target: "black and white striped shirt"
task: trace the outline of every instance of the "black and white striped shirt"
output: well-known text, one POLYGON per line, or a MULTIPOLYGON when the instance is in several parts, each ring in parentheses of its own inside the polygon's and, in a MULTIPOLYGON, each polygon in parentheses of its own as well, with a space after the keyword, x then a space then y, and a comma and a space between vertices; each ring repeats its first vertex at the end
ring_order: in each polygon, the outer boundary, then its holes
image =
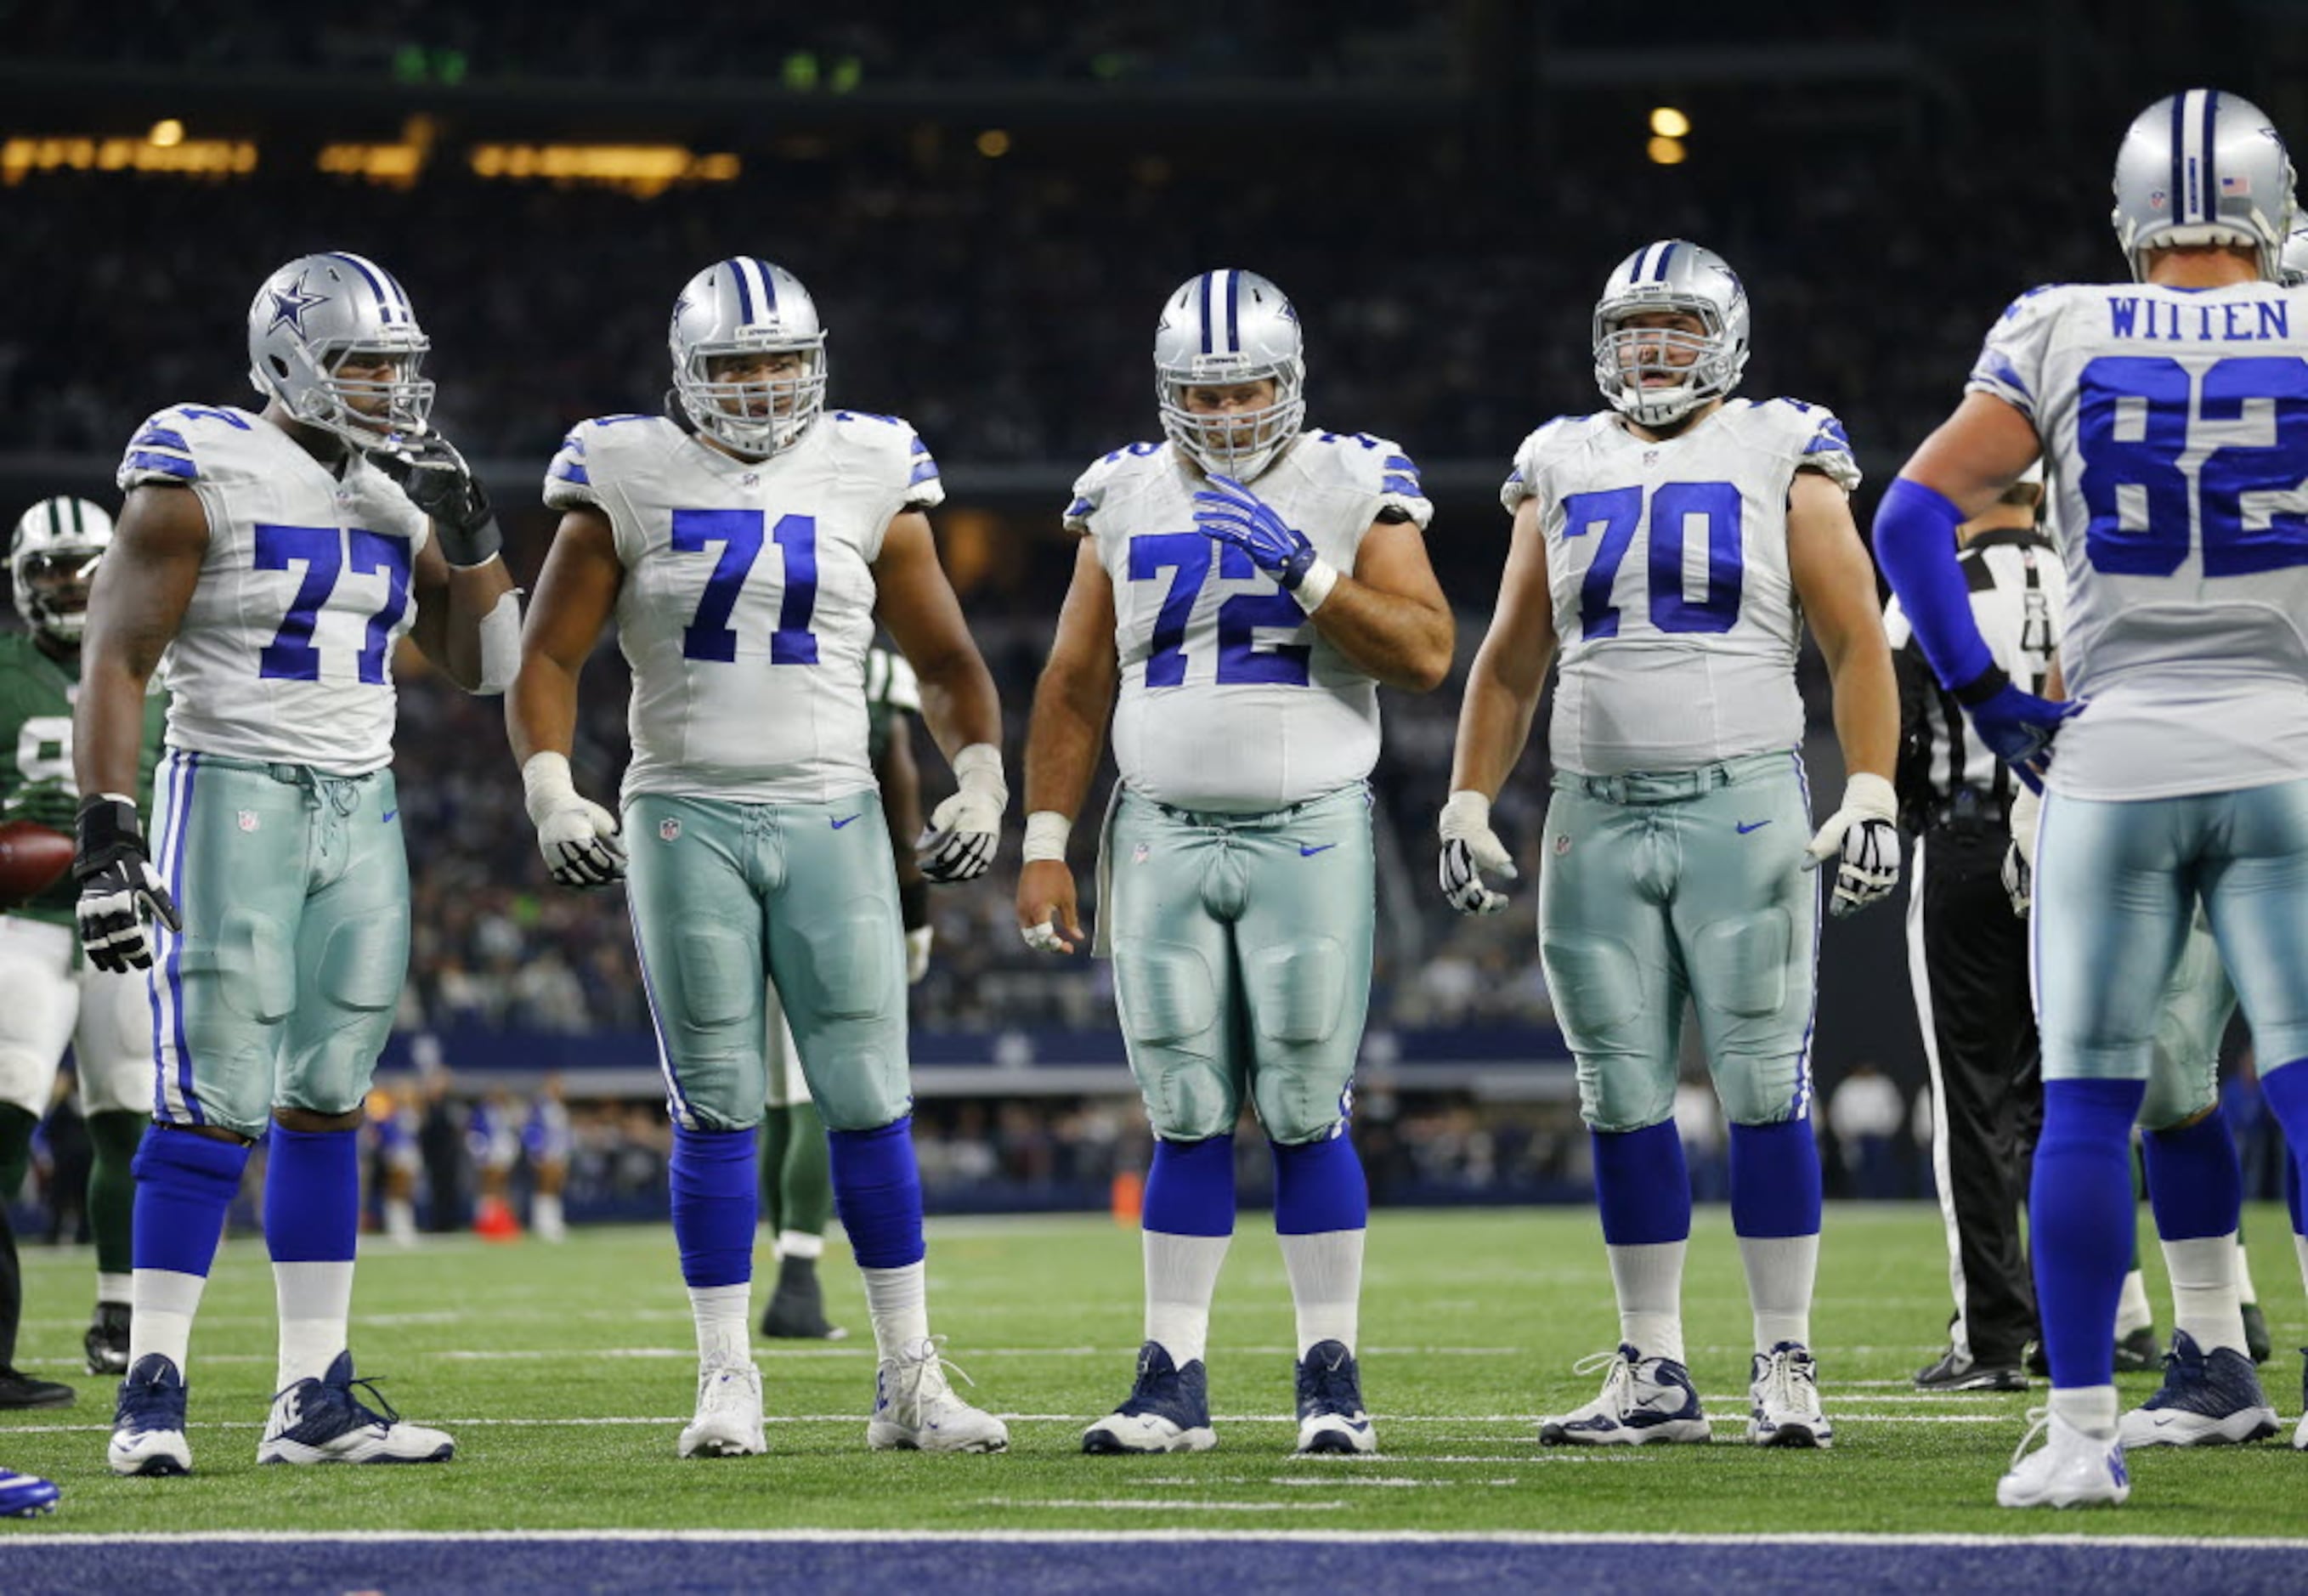
MULTIPOLYGON (((1967 578, 1974 617, 1997 665, 2028 692, 2042 693, 2062 634, 2066 594, 2063 568, 2052 541, 2035 530, 1997 529, 1975 536, 1958 556, 1967 578)), ((1885 613, 1886 633, 1893 651, 1901 704, 1901 749, 1896 783, 1904 816, 1917 830, 1934 806, 1946 805, 1962 787, 1991 799, 1998 815, 2009 802, 2013 781, 2010 768, 1969 734, 1959 704, 1936 680, 1895 597, 1885 613)))

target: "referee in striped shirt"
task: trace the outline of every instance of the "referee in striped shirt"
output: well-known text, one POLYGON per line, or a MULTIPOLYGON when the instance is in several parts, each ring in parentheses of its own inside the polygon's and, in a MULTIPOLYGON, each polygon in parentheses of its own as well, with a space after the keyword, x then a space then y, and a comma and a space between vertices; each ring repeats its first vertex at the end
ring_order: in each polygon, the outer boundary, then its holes
MULTIPOLYGON (((1947 1237, 1954 1307, 1947 1352, 1916 1376, 1918 1388, 1938 1391, 2025 1389, 2024 1350, 2037 1334, 2036 1307, 2019 1224, 2043 1107, 2040 1061, 2028 981, 2027 922, 2017 916, 2002 878, 2014 775, 1989 748, 1969 735, 1960 706, 1935 680, 1895 599, 1885 617, 1900 690, 1902 742, 1896 783, 1906 824, 1918 837, 1907 928, 1910 973, 1933 1096, 1933 1169, 1947 1237)), ((2061 633, 2066 587, 2058 553, 2036 525, 2043 488, 2039 465, 1958 533, 1974 615, 1999 667, 2028 691, 2042 693, 2061 633)))

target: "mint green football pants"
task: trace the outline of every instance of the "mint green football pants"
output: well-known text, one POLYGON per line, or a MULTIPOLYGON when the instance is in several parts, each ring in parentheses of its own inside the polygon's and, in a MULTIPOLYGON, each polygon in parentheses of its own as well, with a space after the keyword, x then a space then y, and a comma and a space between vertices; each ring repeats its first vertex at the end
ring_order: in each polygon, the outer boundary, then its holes
POLYGON ((1812 1091, 1808 1047, 1813 1010, 1817 873, 1804 869, 1812 827, 1800 759, 1792 751, 1746 755, 1686 772, 1598 778, 1558 772, 1546 818, 1540 900, 1540 947, 1550 996, 1576 1062, 1582 1116, 1594 1130, 1636 1131, 1671 1118, 1685 1000, 1693 1006, 1718 1094, 1729 1122, 1766 1126, 1803 1117, 1812 1091))
POLYGON ((156 1067, 155 1118, 169 1125, 216 1125, 252 1137, 262 1134, 276 1106, 335 1116, 361 1108, 392 1024, 407 970, 409 942, 409 880, 394 781, 389 769, 348 779, 291 764, 270 764, 168 749, 156 778, 153 858, 185 919, 181 935, 158 925, 151 985, 156 1067))
POLYGON ((1131 1065, 1157 1136, 1193 1142, 1233 1132, 1246 1091, 1270 1139, 1289 1146, 1334 1135, 1347 1117, 1368 1002, 1376 910, 1368 789, 1359 783, 1273 813, 1246 815, 1175 809, 1124 789, 1106 843, 1101 933, 1114 957, 1117 1002, 1131 1065))
POLYGON ((871 1130, 894 1123, 910 1110, 903 936, 890 841, 878 795, 870 789, 829 803, 769 806, 645 793, 625 805, 629 907, 674 1118, 693 1130, 742 1131, 760 1125, 768 1091, 767 994, 774 980, 812 1097, 829 1130, 871 1130))

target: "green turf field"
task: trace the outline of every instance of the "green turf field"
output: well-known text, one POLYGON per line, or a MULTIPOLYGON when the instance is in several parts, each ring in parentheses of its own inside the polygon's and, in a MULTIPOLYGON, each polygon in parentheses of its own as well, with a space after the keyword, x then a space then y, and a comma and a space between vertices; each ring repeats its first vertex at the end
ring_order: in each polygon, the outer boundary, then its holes
MULTIPOLYGON (((1589 1398, 1597 1383, 1570 1365, 1615 1340, 1606 1274, 1594 1219, 1583 1211, 1380 1212, 1374 1224, 1362 1338, 1365 1394, 1381 1429, 1377 1458, 1297 1460, 1290 1454, 1292 1322, 1278 1249, 1263 1229, 1244 1229, 1222 1278, 1210 1363, 1220 1448, 1196 1457, 1085 1458, 1075 1450, 1080 1427, 1125 1394, 1140 1330, 1136 1235, 1099 1219, 952 1221, 932 1225, 932 1317, 984 1404, 1013 1418, 1006 1456, 871 1455, 862 1437, 874 1381, 861 1298, 847 1263, 827 1259, 828 1297, 861 1339, 831 1346, 762 1348, 771 1452, 766 1458, 680 1462, 673 1446, 693 1398, 693 1347, 668 1232, 658 1228, 581 1231, 564 1247, 448 1240, 406 1252, 376 1244, 364 1254, 357 1298, 356 1356, 412 1418, 452 1430, 461 1450, 451 1466, 400 1469, 258 1469, 253 1458, 273 1376, 271 1286, 260 1245, 236 1239, 223 1252, 194 1345, 191 1479, 117 1481, 103 1467, 109 1383, 82 1378, 78 1409, 0 1419, 0 1462, 64 1484, 61 1511, 9 1533, 185 1529, 1090 1528, 2099 1532, 2308 1536, 2308 1456, 2290 1450, 2308 1319, 2283 1213, 2251 1214, 2255 1271, 2279 1352, 2263 1374, 2286 1435, 2249 1449, 2135 1454, 2133 1500, 2113 1514, 2011 1514, 1992 1506, 1993 1484, 2022 1430, 2026 1395, 1918 1397, 1905 1378, 1933 1354, 1945 1314, 1944 1260, 1936 1211, 1906 1205, 1830 1209, 1814 1331, 1837 1447, 1828 1454, 1757 1451, 1743 1445, 1749 1319, 1727 1215, 1703 1212, 1693 1240, 1685 1307, 1692 1364, 1718 1428, 1715 1445, 1607 1454, 1539 1447, 1531 1418, 1589 1398)), ((28 1247, 24 1364, 51 1376, 73 1376, 92 1279, 88 1255, 28 1247)), ((2160 1267, 2150 1256, 2150 1293, 2168 1327, 2160 1267)))

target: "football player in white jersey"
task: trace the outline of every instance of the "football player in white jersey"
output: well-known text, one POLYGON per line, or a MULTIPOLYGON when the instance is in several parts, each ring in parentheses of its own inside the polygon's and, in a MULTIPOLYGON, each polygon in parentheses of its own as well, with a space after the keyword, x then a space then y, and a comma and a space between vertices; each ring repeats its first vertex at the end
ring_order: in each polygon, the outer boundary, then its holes
POLYGON ((1213 1445, 1204 1361, 1210 1300, 1235 1223, 1234 1129, 1247 1097, 1273 1150, 1277 1229, 1296 1309, 1298 1451, 1369 1453, 1377 1443, 1361 1397, 1356 1351, 1368 1191, 1348 1125, 1372 968, 1374 888, 1367 776, 1379 751, 1378 685, 1428 692, 1448 673, 1454 625, 1421 538, 1432 509, 1399 446, 1366 435, 1305 430, 1303 340, 1296 312, 1270 280, 1225 269, 1190 279, 1167 302, 1154 344, 1164 444, 1132 444, 1092 465, 1078 481, 1064 522, 1081 539, 1071 585, 1033 710, 1027 759, 1028 834, 1016 906, 1028 944, 1068 953, 1082 941, 1065 844, 1108 734, 1121 774, 1099 840, 1098 953, 1112 954, 1124 1041, 1157 1141, 1142 1211, 1146 1329, 1132 1393, 1081 1442, 1090 1454, 1204 1450, 1213 1445))
POLYGON ((670 332, 678 417, 619 416, 580 424, 551 465, 545 499, 564 516, 538 585, 507 719, 540 845, 558 880, 582 888, 631 875, 629 902, 675 1124, 672 1220, 696 1325, 701 1369, 695 1417, 678 1439, 680 1456, 734 1456, 764 1451, 760 1376, 749 1355, 749 1290, 760 1195, 758 1134, 768 1091, 764 1001, 773 979, 827 1137, 836 1203, 864 1278, 880 1362, 870 1446, 986 1453, 1007 1445, 1004 1425, 952 1394, 927 1325, 919 1182, 911 1142, 903 930, 891 848, 869 755, 866 660, 878 619, 917 669, 925 722, 953 765, 961 790, 939 807, 918 849, 921 873, 935 883, 971 880, 988 866, 1005 802, 997 694, 939 562, 926 510, 943 500, 937 465, 909 424, 893 417, 825 410, 826 336, 808 291, 783 268, 740 255, 699 272, 676 302, 670 332), (578 795, 569 768, 581 667, 612 617, 633 677, 623 820, 578 795))
MULTIPOLYGON (((2031 1243, 2053 1386, 2046 1445, 2017 1459, 1997 1489, 2006 1507, 2123 1501, 2129 1494, 2110 1360, 2114 1307, 2133 1226, 2126 1143, 2149 1088, 2161 1000, 2200 902, 2253 1033, 2266 1096, 2298 1160, 2308 1142, 2308 297, 2279 285, 2279 255, 2291 221, 2294 174, 2281 135, 2255 106, 2202 88, 2162 99, 2133 122, 2116 157, 2114 225, 2133 282, 2043 288, 2016 301, 1989 332, 1961 405, 1912 457, 1878 510, 1876 548, 1936 675, 1966 706, 1980 736, 2047 793, 2037 833, 2033 962, 2046 1093, 2031 1195, 2031 1243), (2071 595, 2061 659, 2071 701, 2053 703, 2024 693, 1991 667, 1956 574, 1947 528, 1990 500, 2042 455, 2071 595)), ((2232 1255, 2240 1197, 2234 1146, 2216 1118, 2157 1133, 2157 1219, 2166 1241, 2203 1242, 2208 1269, 2232 1255)), ((2226 1346, 2201 1350, 2193 1408, 2245 1416, 2265 1405, 2247 1358, 2226 1346)))
POLYGON ((1897 884, 1899 851, 1891 781, 1899 728, 1896 686, 1870 566, 1847 505, 1859 474, 1842 426, 1829 411, 1794 400, 1732 398, 1749 350, 1749 308, 1740 280, 1714 252, 1672 238, 1645 245, 1612 271, 1592 319, 1597 380, 1611 409, 1550 422, 1526 438, 1501 496, 1515 522, 1494 622, 1470 672, 1441 835, 1442 890, 1463 913, 1504 907, 1480 872, 1516 873, 1489 820, 1491 805, 1522 751, 1550 665, 1560 652, 1538 930, 1546 981, 1576 1063, 1622 1331, 1598 1400, 1542 1425, 1545 1442, 1615 1445, 1706 1440, 1711 1432, 1685 1363, 1679 1297, 1692 1197, 1672 1110, 1682 1014, 1691 1001, 1730 1131, 1732 1209, 1753 1310, 1750 1441, 1762 1445, 1829 1446, 1808 1328, 1820 1231, 1821 1176, 1813 1128, 1810 1057, 1817 940, 1813 867, 1834 861, 1833 913, 1877 902, 1897 884), (1847 781, 1840 805, 1814 834, 1800 754, 1804 719, 1794 674, 1805 617, 1830 670, 1847 781))
POLYGON ((468 691, 503 691, 517 660, 518 608, 485 494, 427 420, 433 384, 418 374, 428 344, 405 292, 386 270, 358 255, 329 252, 295 259, 265 281, 248 315, 251 380, 267 401, 262 413, 190 404, 159 411, 137 431, 118 473, 127 500, 91 595, 75 725, 80 937, 96 967, 151 969, 155 1123, 136 1160, 132 1344, 108 1458, 122 1474, 178 1474, 188 1469, 184 1372, 191 1324, 253 1141, 269 1135, 264 1221, 280 1320, 278 1395, 257 1452, 263 1462, 445 1461, 450 1437, 371 1410, 356 1393, 346 1336, 359 1208, 359 1138, 365 1097, 405 978, 409 928, 407 870, 390 762, 396 712, 390 653, 404 633, 468 691), (148 679, 158 667, 173 694, 150 848, 133 800, 148 679))

